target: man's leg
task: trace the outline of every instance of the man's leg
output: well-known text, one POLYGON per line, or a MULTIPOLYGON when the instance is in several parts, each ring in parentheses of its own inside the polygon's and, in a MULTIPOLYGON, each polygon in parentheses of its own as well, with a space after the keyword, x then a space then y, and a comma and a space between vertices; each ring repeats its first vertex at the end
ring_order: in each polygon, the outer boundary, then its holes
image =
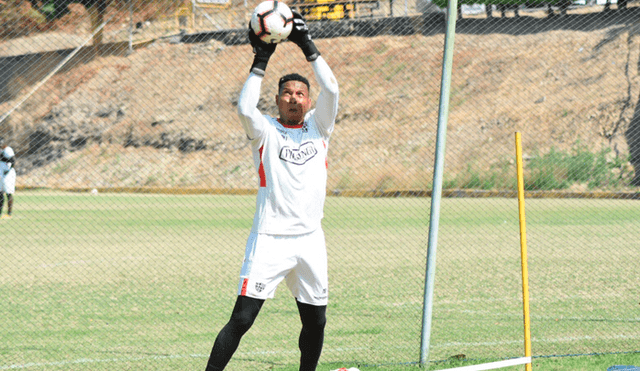
MULTIPOLYGON (((0 190, 0 216, 1 216, 4 203, 4 192, 1 192, 0 190)), ((1 189, 1 184, 0 187, 1 189)))
POLYGON ((264 302, 264 300, 242 296, 238 296, 230 320, 223 328, 218 335, 214 343, 208 363, 205 371, 222 371, 225 367, 238 347, 242 336, 249 330, 256 318, 264 302))
POLYGON ((322 351, 324 336, 324 330, 326 323, 326 306, 317 306, 301 303, 296 301, 299 311, 302 324, 302 328, 299 339, 299 347, 301 352, 300 371, 315 371, 322 351))
MULTIPOLYGON (((13 202, 13 195, 11 194, 7 194, 7 208, 8 212, 6 213, 10 216, 12 214, 13 202)), ((0 207, 0 211, 1 213, 1 209, 0 207)))

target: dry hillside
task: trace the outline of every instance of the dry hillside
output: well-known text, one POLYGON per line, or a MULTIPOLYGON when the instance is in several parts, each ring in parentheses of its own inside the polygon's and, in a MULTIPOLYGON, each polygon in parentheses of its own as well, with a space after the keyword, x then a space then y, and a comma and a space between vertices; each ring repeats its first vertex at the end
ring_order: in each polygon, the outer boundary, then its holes
MULTIPOLYGON (((235 104, 252 57, 249 45, 230 46, 214 41, 196 44, 175 43, 163 38, 127 56, 104 56, 57 74, 0 126, 1 134, 12 141, 20 157, 19 185, 55 187, 133 187, 254 188, 255 177, 249 149, 235 115, 235 104)), ((528 157, 554 148, 569 152, 579 141, 595 151, 611 147, 611 156, 627 157, 629 151, 625 131, 634 114, 640 93, 638 70, 640 46, 636 25, 619 24, 587 31, 563 29, 516 34, 505 32, 464 32, 457 35, 448 130, 446 166, 450 177, 465 171, 469 164, 480 170, 508 164, 513 158, 513 133, 521 130, 528 157)), ((371 189, 378 188, 425 189, 432 178, 444 34, 436 32, 424 35, 331 38, 316 40, 320 50, 333 68, 341 87, 341 107, 330 151, 330 189, 371 189)), ((298 69, 303 73, 312 74, 293 45, 280 45, 263 86, 262 110, 273 113, 276 80, 280 72, 298 69)), ((0 111, 6 112, 17 102, 17 98, 0 104, 0 111)), ((30 90, 25 86, 19 97, 30 90)))

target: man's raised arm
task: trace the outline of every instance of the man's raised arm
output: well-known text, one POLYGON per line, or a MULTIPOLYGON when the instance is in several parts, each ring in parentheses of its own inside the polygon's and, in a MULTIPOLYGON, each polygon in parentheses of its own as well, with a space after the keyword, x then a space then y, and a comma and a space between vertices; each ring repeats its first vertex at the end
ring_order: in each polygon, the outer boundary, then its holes
POLYGON ((308 27, 301 14, 293 10, 294 20, 293 29, 288 39, 300 47, 307 61, 311 62, 316 79, 321 88, 320 94, 316 104, 315 117, 320 129, 327 135, 332 132, 338 108, 338 99, 339 97, 337 80, 327 63, 321 56, 310 35, 308 27))
POLYGON ((323 58, 320 55, 316 60, 312 62, 312 67, 317 81, 321 88, 316 104, 315 117, 319 127, 329 134, 333 131, 333 127, 338 110, 339 93, 337 81, 331 69, 323 58))
POLYGON ((239 98, 238 107, 238 115, 248 138, 253 140, 261 136, 264 126, 264 118, 257 107, 259 101, 261 85, 266 69, 268 62, 276 47, 276 44, 268 44, 261 42, 249 26, 248 34, 249 40, 253 48, 254 55, 254 59, 250 69, 250 74, 244 85, 239 98))

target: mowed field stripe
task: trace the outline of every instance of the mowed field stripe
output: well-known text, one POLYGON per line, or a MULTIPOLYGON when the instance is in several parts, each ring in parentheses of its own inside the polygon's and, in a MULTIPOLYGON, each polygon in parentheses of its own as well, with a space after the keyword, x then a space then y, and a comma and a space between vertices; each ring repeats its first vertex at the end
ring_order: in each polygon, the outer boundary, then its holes
MULTIPOLYGON (((521 340, 512 340, 488 342, 449 342, 441 344, 436 344, 432 345, 432 348, 444 348, 466 346, 493 346, 500 345, 519 344, 525 342, 522 338, 521 340)), ((532 343, 558 343, 591 340, 601 340, 603 339, 593 336, 583 336, 579 337, 566 337, 550 339, 532 339, 532 343)), ((621 340, 635 340, 640 339, 640 335, 614 335, 606 339, 608 340, 612 339, 621 340)))
MULTIPOLYGON (((101 359, 92 359, 84 358, 66 361, 43 362, 37 363, 37 362, 21 364, 7 365, 0 366, 0 370, 5 370, 24 369, 55 366, 64 366, 84 364, 113 363, 151 360, 197 358, 208 358, 210 354, 192 354, 190 355, 153 355, 134 357, 113 358, 101 359)), ((299 350, 290 350, 288 351, 264 351, 242 352, 237 352, 236 357, 261 355, 270 354, 295 354, 299 350)), ((323 353, 338 353, 342 352, 366 350, 366 347, 359 347, 355 348, 339 348, 325 349, 323 353)))
POLYGON ((110 363, 136 361, 159 359, 170 359, 193 358, 202 358, 206 355, 192 355, 188 356, 180 355, 157 355, 153 356, 128 357, 122 358, 96 359, 88 359, 84 358, 75 360, 65 361, 60 361, 36 363, 30 363, 0 366, 0 370, 24 369, 41 367, 58 366, 63 366, 83 364, 110 363))

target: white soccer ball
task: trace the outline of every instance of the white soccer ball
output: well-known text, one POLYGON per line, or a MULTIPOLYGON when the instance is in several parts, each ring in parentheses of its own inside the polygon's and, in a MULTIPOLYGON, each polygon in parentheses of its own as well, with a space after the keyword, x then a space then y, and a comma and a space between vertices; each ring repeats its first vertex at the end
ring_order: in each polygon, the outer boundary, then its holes
POLYGON ((278 1, 264 1, 255 8, 251 16, 250 25, 255 34, 265 43, 278 43, 284 41, 291 33, 293 25, 293 14, 290 8, 284 2, 278 1))

